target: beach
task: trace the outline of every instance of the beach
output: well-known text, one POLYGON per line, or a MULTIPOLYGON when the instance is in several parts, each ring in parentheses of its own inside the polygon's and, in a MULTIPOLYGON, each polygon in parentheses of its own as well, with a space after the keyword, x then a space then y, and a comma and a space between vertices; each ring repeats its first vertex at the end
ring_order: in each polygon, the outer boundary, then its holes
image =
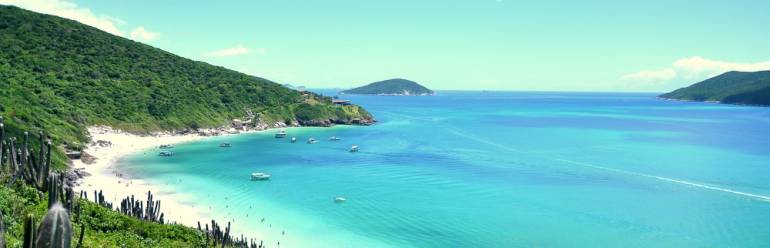
MULTIPOLYGON (((105 126, 95 126, 87 128, 92 141, 83 151, 97 159, 89 164, 80 159, 72 160, 74 169, 81 168, 90 175, 83 177, 74 189, 76 192, 83 191, 88 194, 88 199, 94 201, 94 191, 102 191, 106 200, 118 208, 121 200, 127 197, 134 196, 137 200, 146 201, 148 192, 152 192, 155 200, 161 200, 161 212, 165 214, 164 219, 167 223, 175 223, 197 228, 198 220, 203 225, 211 222, 212 218, 222 225, 226 225, 227 221, 226 216, 220 216, 212 215, 212 210, 205 206, 196 206, 194 197, 177 192, 171 184, 153 184, 134 176, 123 173, 117 166, 117 162, 123 157, 141 152, 158 153, 160 145, 174 145, 187 142, 199 141, 211 137, 194 134, 181 135, 168 133, 159 133, 143 136, 121 131, 105 126)), ((233 230, 232 234, 242 234, 254 238, 259 238, 260 234, 241 229, 233 230)))

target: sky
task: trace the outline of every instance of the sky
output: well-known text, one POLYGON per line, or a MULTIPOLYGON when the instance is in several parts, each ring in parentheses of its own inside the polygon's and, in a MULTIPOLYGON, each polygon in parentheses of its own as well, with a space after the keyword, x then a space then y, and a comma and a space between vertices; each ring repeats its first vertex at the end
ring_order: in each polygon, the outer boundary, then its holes
POLYGON ((187 58, 206 62, 275 81, 314 88, 348 88, 390 78, 411 79, 433 89, 448 90, 587 91, 665 92, 688 85, 730 70, 749 71, 770 70, 770 1, 589 1, 437 0, 308 0, 185 1, 23 0, 0 0, 0 4, 11 4, 35 11, 73 19, 113 34, 145 43, 187 58))

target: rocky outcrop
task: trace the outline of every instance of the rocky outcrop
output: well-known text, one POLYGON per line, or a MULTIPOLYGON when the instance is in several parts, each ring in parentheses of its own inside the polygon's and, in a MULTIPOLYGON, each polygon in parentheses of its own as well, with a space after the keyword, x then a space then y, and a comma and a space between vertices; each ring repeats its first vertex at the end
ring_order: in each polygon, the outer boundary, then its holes
POLYGON ((299 120, 299 124, 302 126, 313 126, 328 127, 332 126, 336 124, 343 125, 370 125, 375 124, 376 120, 372 118, 365 119, 357 118, 347 120, 333 119, 323 119, 303 120, 299 120))

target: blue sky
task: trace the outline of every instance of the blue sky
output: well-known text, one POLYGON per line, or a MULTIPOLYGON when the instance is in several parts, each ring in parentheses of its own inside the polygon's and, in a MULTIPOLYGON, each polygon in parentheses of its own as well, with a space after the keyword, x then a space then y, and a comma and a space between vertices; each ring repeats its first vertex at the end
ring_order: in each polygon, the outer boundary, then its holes
POLYGON ((198 1, 0 0, 0 2, 78 20, 109 32, 146 43, 188 58, 204 61, 279 82, 316 87, 350 87, 388 78, 400 77, 414 80, 436 89, 539 90, 574 91, 666 91, 687 85, 728 70, 770 70, 770 33, 767 26, 770 21, 770 1, 543 1, 475 0, 437 1, 399 0, 377 1, 292 1, 288 0, 207 2, 198 1))

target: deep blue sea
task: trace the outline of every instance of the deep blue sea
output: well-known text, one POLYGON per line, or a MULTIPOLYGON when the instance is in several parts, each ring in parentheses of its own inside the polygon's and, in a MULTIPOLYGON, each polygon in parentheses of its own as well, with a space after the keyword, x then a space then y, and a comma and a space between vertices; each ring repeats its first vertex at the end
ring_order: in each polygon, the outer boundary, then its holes
POLYGON ((508 92, 462 92, 444 91, 435 96, 409 97, 383 96, 341 96, 367 108, 379 121, 376 125, 286 129, 289 137, 297 136, 299 143, 272 137, 277 130, 216 138, 176 146, 174 157, 159 157, 155 151, 123 158, 119 168, 154 183, 171 185, 177 193, 195 196, 195 204, 211 207, 217 213, 235 218, 234 231, 253 230, 260 232, 271 247, 279 240, 282 247, 770 247, 770 108, 659 100, 652 94, 508 92), (250 172, 272 173, 271 181, 249 181, 250 172), (231 141, 233 148, 218 148, 222 141, 231 141), (343 204, 332 201, 336 195, 348 198, 343 204), (321 142, 310 145, 303 142, 312 136, 321 142), (360 146, 358 153, 347 152, 353 144, 360 146), (341 137, 341 141, 329 141, 330 136, 341 137))

